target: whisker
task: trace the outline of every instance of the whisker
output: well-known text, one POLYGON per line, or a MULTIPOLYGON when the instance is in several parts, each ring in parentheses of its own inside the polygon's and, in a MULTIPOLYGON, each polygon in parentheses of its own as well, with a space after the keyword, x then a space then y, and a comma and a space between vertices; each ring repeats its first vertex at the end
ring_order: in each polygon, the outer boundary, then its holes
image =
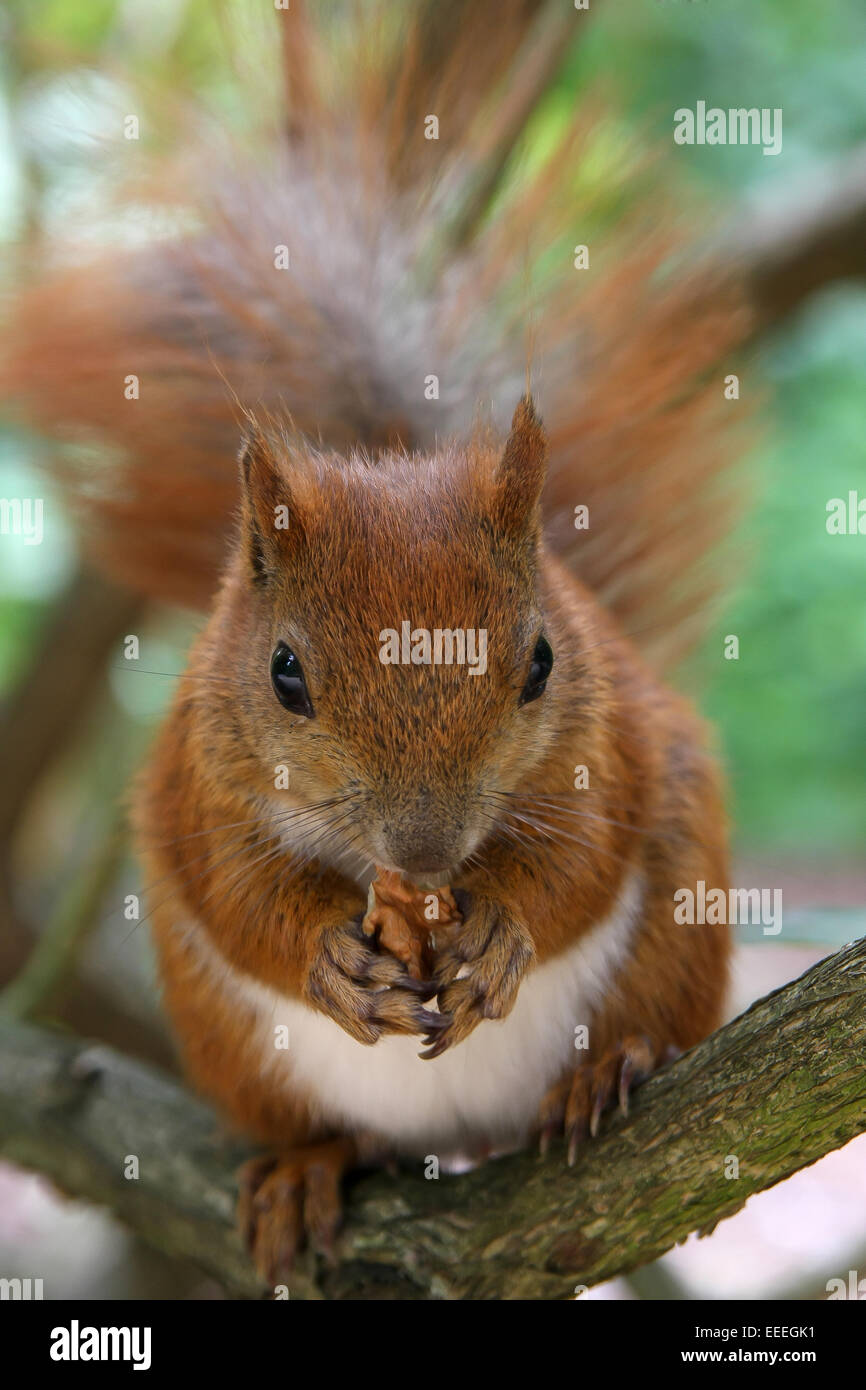
MULTIPOLYGON (((297 861, 287 879, 281 884, 282 888, 299 876, 308 866, 310 861, 321 856, 321 846, 310 847, 309 854, 293 852, 293 858, 297 861)), ((251 914, 257 911, 268 895, 273 890, 274 884, 268 884, 252 905, 244 904, 244 911, 251 914)), ((354 840, 361 836, 361 830, 357 828, 352 838, 354 840)), ((332 824, 328 829, 328 835, 333 834, 337 826, 332 824)), ((341 819, 348 819, 348 814, 341 819)))
MULTIPOLYGON (((317 803, 313 807, 294 809, 280 814, 266 823, 273 828, 272 834, 263 838, 259 843, 264 843, 266 839, 273 838, 273 834, 282 833, 290 819, 301 819, 316 812, 321 803, 317 803)), ((177 866, 161 877, 147 885, 147 891, 151 892, 161 884, 176 876, 184 873, 192 865, 209 859, 213 850, 209 848, 201 854, 185 860, 181 865, 177 866)), ((242 853, 248 838, 248 834, 241 834, 228 840, 221 848, 225 849, 234 845, 241 845, 237 853, 242 853)), ((226 859, 213 861, 213 868, 235 856, 230 854, 226 859)), ((265 824, 263 817, 249 823, 261 825, 265 824)), ((194 833, 198 835, 211 833, 207 830, 194 833)), ((177 844, 186 837, 181 837, 177 844)))
POLYGON ((530 849, 537 849, 538 845, 527 835, 501 818, 489 817, 489 822, 496 835, 507 835, 512 839, 530 849))
MULTIPOLYGON (((263 813, 245 820, 209 827, 169 841, 151 845, 154 850, 171 848, 185 841, 229 829, 260 823, 265 819, 263 813)), ((273 823, 279 823, 292 816, 303 815, 338 804, 350 799, 351 793, 341 797, 331 798, 302 807, 290 808, 283 812, 277 812, 271 819, 273 823)))
MULTIPOLYGON (((568 815, 580 820, 591 820, 649 838, 676 844, 682 844, 683 836, 669 835, 656 829, 650 829, 596 814, 570 804, 571 798, 567 796, 558 797, 546 795, 500 792, 495 792, 489 795, 518 799, 523 803, 529 802, 546 807, 549 811, 564 815, 568 815)), ((710 848, 705 842, 690 837, 689 842, 699 847, 710 848)))
POLYGON ((529 818, 511 810, 510 815, 515 815, 524 823, 544 834, 553 841, 560 840, 566 840, 571 843, 580 845, 594 853, 601 853, 621 863, 621 856, 599 844, 585 840, 566 831, 556 825, 541 821, 538 817, 529 818))
POLYGON ((250 686, 257 683, 244 676, 233 677, 216 675, 209 673, 153 671, 129 662, 122 665, 111 664, 108 669, 129 673, 145 674, 169 678, 199 680, 205 681, 209 684, 216 684, 229 685, 235 688, 242 685, 250 686))
MULTIPOLYGON (((249 872, 283 853, 295 860, 299 859, 299 849, 284 844, 282 837, 286 828, 293 828, 302 821, 321 814, 322 810, 333 809, 354 801, 354 794, 348 794, 325 799, 312 805, 289 809, 268 821, 270 832, 257 840, 249 841, 249 835, 235 835, 226 844, 235 845, 242 841, 239 848, 215 860, 211 857, 211 849, 190 859, 146 888, 147 895, 168 878, 177 877, 179 881, 177 887, 155 904, 135 926, 142 926, 160 908, 208 874, 247 853, 251 853, 275 840, 278 844, 248 865, 242 863, 238 872, 225 883, 223 879, 201 899, 202 903, 209 901, 215 891, 233 887, 249 872), (189 876, 188 869, 195 863, 200 863, 204 859, 209 860, 200 872, 189 876)), ((350 805, 339 815, 328 817, 322 828, 326 841, 354 814, 354 806, 350 805)), ((213 827, 208 827, 202 831, 196 831, 195 835, 212 833, 213 827)), ((262 824, 263 816, 249 822, 262 824)), ((303 854, 299 861, 303 864, 303 854)))

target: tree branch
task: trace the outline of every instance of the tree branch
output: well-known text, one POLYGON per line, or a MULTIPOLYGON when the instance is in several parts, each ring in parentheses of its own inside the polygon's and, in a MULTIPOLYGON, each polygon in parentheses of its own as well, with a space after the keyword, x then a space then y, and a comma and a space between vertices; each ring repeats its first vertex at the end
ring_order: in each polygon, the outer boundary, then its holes
POLYGON ((4 773, 0 790, 0 839, 4 844, 12 835, 33 787, 67 743, 71 734, 92 704, 94 694, 103 684, 106 658, 120 637, 141 617, 144 600, 81 567, 50 613, 44 630, 39 636, 26 671, 3 706, 2 754, 4 773), (46 679, 46 671, 62 657, 63 668, 63 698, 58 700, 55 682, 46 679))
MULTIPOLYGON (((807 185, 785 197, 777 197, 761 211, 742 210, 738 224, 730 230, 733 260, 743 278, 754 313, 755 334, 769 331, 815 293, 835 282, 866 278, 866 148, 859 148, 832 167, 812 176, 807 185)), ((722 265, 729 260, 730 251, 718 253, 722 265)))
MULTIPOLYGON (((566 1168, 560 1147, 544 1161, 527 1152, 490 1163, 468 1174, 427 1181, 418 1173, 364 1175, 351 1188, 339 1267, 318 1271, 318 1285, 311 1283, 312 1264, 292 1277, 290 1296, 568 1299, 575 1290, 644 1265, 696 1230, 705 1232, 743 1206, 749 1196, 773 1185, 856 1136, 866 1125, 866 941, 860 941, 819 963, 797 981, 770 995, 645 1084, 634 1097, 631 1116, 608 1119, 598 1140, 587 1144, 573 1169, 566 1168), (730 1177, 732 1155, 739 1163, 739 1177, 730 1177)), ((243 1153, 216 1138, 213 1113, 163 1075, 106 1049, 9 1021, 0 1022, 0 1155, 49 1175, 68 1192, 109 1206, 146 1240, 175 1255, 191 1257, 240 1297, 261 1293, 232 1228, 235 1165, 243 1153), (135 1154, 141 1166, 137 1181, 123 1178, 124 1159, 135 1154)))

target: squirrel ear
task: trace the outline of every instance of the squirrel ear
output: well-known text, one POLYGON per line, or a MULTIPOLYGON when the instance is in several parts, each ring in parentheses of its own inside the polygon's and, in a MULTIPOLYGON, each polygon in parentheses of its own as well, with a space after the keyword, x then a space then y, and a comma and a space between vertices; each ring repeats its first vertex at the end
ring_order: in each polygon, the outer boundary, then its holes
POLYGON ((500 517, 508 530, 525 529, 534 518, 544 481, 548 449, 547 437, 531 397, 527 394, 519 402, 514 412, 510 433, 496 473, 496 485, 500 517))
POLYGON ((245 545, 252 575, 257 582, 266 582, 276 570, 282 554, 284 562, 287 545, 294 543, 303 532, 302 518, 295 499, 277 460, 272 444, 257 424, 253 423, 243 438, 239 456, 243 497, 243 528, 245 545))

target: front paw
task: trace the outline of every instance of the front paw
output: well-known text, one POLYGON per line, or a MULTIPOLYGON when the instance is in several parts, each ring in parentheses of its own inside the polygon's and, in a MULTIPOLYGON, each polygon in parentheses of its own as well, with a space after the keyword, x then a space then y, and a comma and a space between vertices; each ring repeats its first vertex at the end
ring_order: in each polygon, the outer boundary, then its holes
POLYGON ((374 941, 366 937, 358 920, 322 929, 303 993, 308 1003, 331 1018, 360 1043, 373 1044, 384 1034, 415 1034, 423 1037, 434 1036, 447 1026, 447 1018, 422 1006, 435 992, 435 983, 417 981, 409 975, 405 963, 379 950, 374 941))
POLYGON ((535 956, 535 947, 528 930, 501 905, 490 899, 476 898, 462 926, 437 952, 434 973, 439 1008, 448 1021, 421 1057, 435 1058, 468 1036, 483 1019, 503 1019, 513 1007, 520 983, 535 956))

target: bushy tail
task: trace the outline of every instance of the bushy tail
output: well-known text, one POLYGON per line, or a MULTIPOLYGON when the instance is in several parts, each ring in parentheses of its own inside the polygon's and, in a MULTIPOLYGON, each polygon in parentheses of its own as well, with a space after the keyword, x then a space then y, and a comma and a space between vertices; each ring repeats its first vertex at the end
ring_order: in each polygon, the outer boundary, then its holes
POLYGON ((550 542, 630 628, 669 638, 695 615, 709 571, 700 563, 725 531, 727 463, 735 447, 721 371, 745 333, 746 319, 731 286, 700 287, 665 213, 664 180, 623 146, 617 178, 599 149, 611 133, 593 99, 578 118, 547 117, 542 139, 521 141, 569 38, 578 39, 586 13, 522 0, 441 0, 369 6, 349 24, 314 26, 299 0, 277 16, 285 97, 278 119, 230 147, 184 121, 155 179, 169 233, 132 250, 103 252, 38 280, 20 296, 7 327, 0 390, 40 430, 62 442, 56 456, 103 563, 117 576, 149 594, 196 606, 206 606, 224 557, 237 497, 236 454, 241 410, 289 411, 298 428, 336 448, 400 441, 411 449, 471 430, 481 409, 503 427, 525 386, 527 368, 552 441, 547 504, 550 542), (575 243, 589 246, 585 269, 575 243))

